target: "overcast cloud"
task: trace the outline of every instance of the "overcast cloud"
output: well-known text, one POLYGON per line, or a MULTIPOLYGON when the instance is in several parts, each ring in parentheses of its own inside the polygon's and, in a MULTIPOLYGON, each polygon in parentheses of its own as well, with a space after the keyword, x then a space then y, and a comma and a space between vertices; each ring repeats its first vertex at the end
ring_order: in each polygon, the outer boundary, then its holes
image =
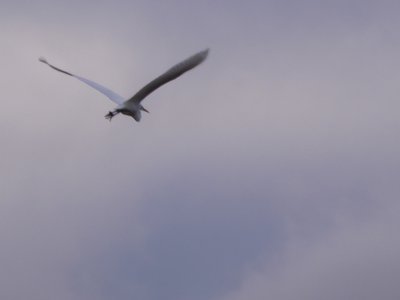
POLYGON ((33 4, 23 1, 3 2, 0 17, 2 44, 0 80, 2 90, 0 180, 0 299, 89 300, 122 299, 164 300, 349 299, 400 299, 398 280, 400 276, 399 195, 400 62, 399 5, 396 1, 192 1, 39 1, 33 4), (207 46, 212 51, 204 64, 149 96, 143 104, 151 112, 138 123, 127 117, 117 116, 110 124, 103 117, 114 105, 105 97, 76 80, 55 72, 36 61, 42 55, 54 64, 103 84, 127 97, 172 65, 207 46))

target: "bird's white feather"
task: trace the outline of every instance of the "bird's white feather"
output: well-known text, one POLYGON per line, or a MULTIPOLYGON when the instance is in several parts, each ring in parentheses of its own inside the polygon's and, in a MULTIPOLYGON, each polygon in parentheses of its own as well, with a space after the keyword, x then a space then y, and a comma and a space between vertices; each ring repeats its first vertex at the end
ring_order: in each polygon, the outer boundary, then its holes
POLYGON ((186 72, 192 69, 197 66, 201 63, 207 58, 209 52, 209 48, 193 55, 186 59, 175 65, 159 76, 153 80, 141 89, 132 97, 128 101, 139 103, 151 93, 163 85, 177 78, 186 72))
POLYGON ((74 77, 90 86, 106 96, 112 101, 119 105, 123 103, 126 99, 119 95, 113 91, 97 83, 85 78, 75 75, 72 76, 74 77))
POLYGON ((65 74, 73 77, 81 81, 95 89, 106 96, 112 101, 119 105, 121 105, 125 100, 124 98, 111 90, 95 82, 77 75, 71 73, 57 67, 49 63, 44 57, 39 57, 39 61, 46 64, 55 70, 65 74))

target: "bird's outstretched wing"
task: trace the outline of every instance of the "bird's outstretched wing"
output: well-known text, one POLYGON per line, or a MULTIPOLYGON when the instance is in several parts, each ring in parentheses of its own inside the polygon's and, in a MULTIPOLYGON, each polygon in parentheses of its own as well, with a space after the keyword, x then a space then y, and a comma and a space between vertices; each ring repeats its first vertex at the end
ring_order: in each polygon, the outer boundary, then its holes
POLYGON ((139 103, 146 97, 155 90, 165 84, 175 79, 184 73, 192 69, 204 61, 208 55, 209 49, 206 49, 188 58, 172 67, 164 73, 149 83, 141 89, 131 98, 127 101, 131 101, 139 103))
POLYGON ((119 95, 107 88, 97 83, 90 80, 73 74, 54 66, 54 65, 50 64, 45 58, 39 58, 39 61, 46 64, 55 70, 73 77, 85 83, 95 89, 109 98, 109 99, 117 104, 121 104, 126 100, 121 96, 119 95))

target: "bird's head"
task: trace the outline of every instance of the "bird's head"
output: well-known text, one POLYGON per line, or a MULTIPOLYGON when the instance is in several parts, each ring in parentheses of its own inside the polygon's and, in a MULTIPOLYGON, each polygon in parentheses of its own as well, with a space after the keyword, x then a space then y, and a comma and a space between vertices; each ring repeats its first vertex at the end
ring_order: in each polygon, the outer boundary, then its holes
POLYGON ((149 111, 142 106, 140 106, 140 110, 145 111, 147 113, 149 113, 149 111))

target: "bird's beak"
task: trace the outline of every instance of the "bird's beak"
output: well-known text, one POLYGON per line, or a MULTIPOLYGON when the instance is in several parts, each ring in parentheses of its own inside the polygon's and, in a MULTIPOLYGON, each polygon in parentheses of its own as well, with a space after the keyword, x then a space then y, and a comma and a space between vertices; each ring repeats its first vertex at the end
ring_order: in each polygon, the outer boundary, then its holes
POLYGON ((148 113, 150 112, 143 107, 141 107, 141 111, 142 110, 148 113))

